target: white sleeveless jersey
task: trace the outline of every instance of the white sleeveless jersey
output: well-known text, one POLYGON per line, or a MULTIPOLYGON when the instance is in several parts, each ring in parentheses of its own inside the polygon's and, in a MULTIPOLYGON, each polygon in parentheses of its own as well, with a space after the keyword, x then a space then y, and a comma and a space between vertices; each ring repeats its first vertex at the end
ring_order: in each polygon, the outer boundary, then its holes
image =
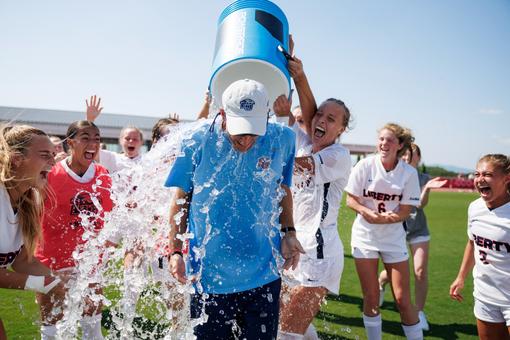
MULTIPOLYGON (((333 144, 316 153, 312 153, 312 143, 310 137, 295 124, 293 129, 296 134, 296 157, 313 156, 315 174, 310 174, 294 172, 292 189, 293 195, 293 210, 295 226, 298 233, 305 237, 310 242, 304 242, 304 248, 314 248, 320 243, 328 243, 328 240, 323 239, 322 234, 317 235, 320 226, 321 230, 332 229, 337 233, 337 222, 343 191, 348 179, 352 165, 349 152, 346 148, 339 144, 333 144)), ((329 253, 328 249, 334 252, 339 250, 325 246, 324 251, 329 253)), ((332 254, 324 254, 325 258, 332 254)), ((330 234, 325 232, 324 237, 330 234)))
POLYGON ((0 268, 5 268, 12 264, 17 256, 20 252, 23 245, 23 239, 21 229, 18 225, 18 220, 13 211, 8 193, 4 185, 0 183, 0 268))
POLYGON ((489 210, 482 198, 479 198, 470 204, 468 211, 468 233, 469 239, 473 241, 474 247, 474 251, 475 265, 473 269, 474 287, 474 291, 473 295, 480 301, 499 306, 510 307, 510 202, 493 210, 489 210))
MULTIPOLYGON (((383 166, 379 154, 361 160, 356 164, 352 171, 345 191, 359 198, 362 205, 376 212, 398 212, 400 204, 418 206, 420 203, 420 189, 417 170, 400 159, 394 170, 387 172, 383 166)), ((369 224, 359 213, 353 224, 351 242, 352 247, 355 247, 378 251, 397 252, 406 251, 405 232, 402 222, 390 224, 369 224)))

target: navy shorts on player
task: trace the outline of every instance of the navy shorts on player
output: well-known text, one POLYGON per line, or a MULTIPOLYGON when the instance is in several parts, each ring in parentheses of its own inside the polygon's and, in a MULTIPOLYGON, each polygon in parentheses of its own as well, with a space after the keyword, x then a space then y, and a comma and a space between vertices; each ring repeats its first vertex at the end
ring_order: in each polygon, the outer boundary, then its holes
POLYGON ((191 318, 195 319, 200 317, 205 303, 205 312, 208 316, 207 322, 195 327, 194 332, 197 339, 263 339, 276 339, 278 329, 279 313, 279 300, 281 285, 281 280, 279 279, 260 287, 238 293, 222 294, 210 294, 205 300, 201 294, 192 294, 191 301, 191 318))

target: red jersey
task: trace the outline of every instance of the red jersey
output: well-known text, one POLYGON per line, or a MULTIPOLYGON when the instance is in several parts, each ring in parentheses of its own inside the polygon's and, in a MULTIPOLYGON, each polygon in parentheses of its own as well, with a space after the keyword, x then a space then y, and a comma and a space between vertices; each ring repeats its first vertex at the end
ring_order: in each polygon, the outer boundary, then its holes
POLYGON ((75 262, 72 256, 73 251, 80 245, 84 243, 82 237, 84 230, 82 223, 83 218, 88 220, 91 229, 97 233, 103 226, 104 211, 111 211, 113 205, 110 197, 111 179, 106 169, 99 164, 93 163, 95 173, 92 179, 84 184, 72 177, 60 161, 52 169, 48 176, 48 184, 54 195, 49 195, 45 202, 45 210, 42 228, 43 239, 36 249, 35 256, 44 264, 54 270, 75 266, 75 262))

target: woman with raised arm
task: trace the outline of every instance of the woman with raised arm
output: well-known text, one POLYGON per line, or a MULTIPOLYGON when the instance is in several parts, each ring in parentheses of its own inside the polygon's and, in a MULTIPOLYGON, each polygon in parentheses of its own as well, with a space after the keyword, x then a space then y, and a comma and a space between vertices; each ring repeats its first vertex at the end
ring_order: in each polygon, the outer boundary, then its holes
MULTIPOLYGON (((282 296, 279 339, 301 339, 304 335, 308 339, 316 339, 317 335, 311 323, 318 311, 327 293, 338 294, 343 266, 343 247, 337 229, 338 213, 343 191, 348 179, 351 168, 351 161, 349 151, 336 141, 349 126, 350 118, 350 111, 342 101, 332 98, 326 100, 317 108, 314 97, 309 85, 300 60, 295 57, 289 63, 289 69, 296 85, 301 107, 302 128, 296 123, 292 127, 296 135, 296 154, 292 189, 293 197, 293 209, 296 235, 306 252, 300 258, 297 268, 285 271, 289 284, 282 296)), ((290 109, 290 103, 284 96, 280 96, 275 103, 274 110, 278 116, 289 116, 291 123, 294 119, 290 109)))
POLYGON ((479 336, 481 340, 498 339, 510 339, 510 194, 510 157, 500 154, 489 154, 484 156, 478 161, 475 173, 474 184, 481 197, 471 203, 468 210, 468 240, 461 265, 457 277, 450 287, 450 297, 460 302, 464 299, 461 294, 467 274, 473 269, 474 287, 474 313, 477 320, 477 327, 479 336))
MULTIPOLYGON (((122 129, 119 136, 119 143, 122 149, 123 153, 121 154, 107 150, 101 150, 96 156, 96 160, 109 171, 110 174, 113 174, 124 169, 133 167, 141 162, 142 156, 141 152, 144 141, 142 131, 137 127, 129 125, 122 129)), ((99 116, 103 108, 101 105, 101 99, 95 95, 92 95, 89 100, 86 100, 86 117, 87 121, 94 122, 99 116)))
POLYGON ((377 146, 377 155, 360 160, 353 169, 346 188, 347 195, 347 206, 356 212, 357 216, 353 224, 351 241, 352 251, 363 294, 363 319, 368 340, 382 339, 382 323, 379 307, 378 263, 380 257, 388 274, 396 304, 399 311, 405 336, 409 339, 423 339, 423 334, 418 318, 418 314, 411 302, 410 289, 410 278, 407 248, 403 223, 414 207, 420 205, 420 187, 416 170, 400 158, 410 147, 414 139, 410 130, 390 122, 380 129, 377 146))
MULTIPOLYGON (((55 163, 54 158, 55 154, 53 145, 44 131, 25 125, 8 126, 3 124, 0 128, 0 288, 21 289, 36 291, 43 294, 61 292, 62 288, 60 279, 53 277, 50 270, 33 257, 33 253, 40 236, 40 225, 43 212, 43 200, 46 193, 48 174, 55 163)), ((0 319, 0 340, 7 339, 4 328, 0 319)))

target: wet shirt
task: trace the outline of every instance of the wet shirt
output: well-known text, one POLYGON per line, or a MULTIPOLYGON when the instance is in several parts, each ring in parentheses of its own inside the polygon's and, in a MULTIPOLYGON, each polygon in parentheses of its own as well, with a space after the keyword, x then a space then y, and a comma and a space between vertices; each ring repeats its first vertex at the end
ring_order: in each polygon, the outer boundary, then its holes
MULTIPOLYGON (((351 173, 345 191, 361 199, 359 203, 372 210, 378 212, 398 212, 400 204, 416 206, 420 205, 420 188, 416 169, 399 159, 396 167, 389 172, 384 169, 379 154, 361 160, 356 164, 351 173)), ((352 247, 378 251, 400 251, 405 245, 405 231, 402 223, 382 224, 372 224, 366 221, 361 215, 357 214, 352 230, 351 243, 352 247)))
POLYGON ((17 214, 13 211, 8 193, 4 185, 0 183, 0 268, 5 268, 12 264, 23 247, 23 240, 21 228, 19 227, 17 214))
MULTIPOLYGON (((296 157, 309 156, 313 157, 315 171, 314 175, 303 172, 294 172, 292 189, 293 197, 294 222, 298 233, 307 233, 315 237, 318 228, 325 229, 331 228, 337 231, 338 214, 343 192, 348 180, 352 165, 349 151, 341 145, 336 143, 325 148, 316 153, 312 153, 312 142, 309 136, 295 124, 293 128, 296 135, 296 157)), ((331 249, 330 252, 337 252, 339 249, 331 249)), ((317 245, 312 243, 311 248, 317 245)))
POLYGON ((293 167, 295 135, 289 128, 276 124, 268 123, 266 135, 258 137, 253 146, 245 153, 236 151, 225 133, 216 125, 213 130, 203 127, 188 139, 183 140, 182 152, 176 159, 165 184, 168 187, 178 187, 192 195, 189 214, 188 230, 195 235, 190 241, 190 260, 188 268, 188 275, 199 275, 201 279, 196 289, 200 292, 223 294, 243 291, 264 285, 275 280, 279 277, 275 256, 280 251, 279 218, 279 204, 283 195, 281 183, 290 187, 293 167))
POLYGON ((104 212, 112 209, 109 190, 111 186, 111 180, 106 169, 93 162, 82 178, 76 175, 63 160, 54 166, 48 176, 48 184, 50 189, 54 194, 47 197, 45 201, 45 211, 42 228, 43 241, 38 245, 35 255, 42 263, 54 270, 75 266, 75 262, 72 256, 73 251, 84 242, 82 236, 85 230, 83 221, 87 222, 87 231, 96 232, 103 227, 104 212))
POLYGON ((510 202, 493 210, 489 210, 483 199, 479 198, 470 204, 468 211, 468 238, 473 241, 475 265, 473 269, 474 287, 474 296, 481 301, 498 306, 510 307, 510 202))

